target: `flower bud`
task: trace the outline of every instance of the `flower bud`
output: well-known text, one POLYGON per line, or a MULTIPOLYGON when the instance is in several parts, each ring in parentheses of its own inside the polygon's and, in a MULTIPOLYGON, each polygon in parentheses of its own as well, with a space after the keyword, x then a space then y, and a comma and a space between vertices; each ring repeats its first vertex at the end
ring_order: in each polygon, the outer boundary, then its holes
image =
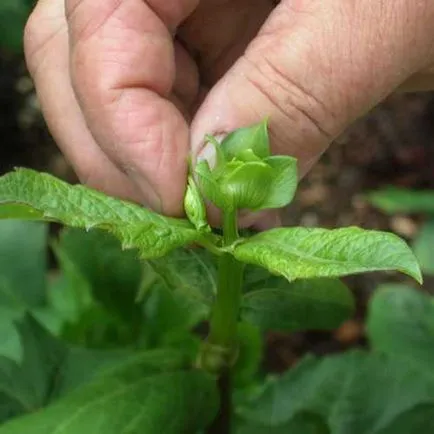
POLYGON ((257 125, 237 130, 230 134, 219 144, 213 136, 207 136, 208 141, 216 146, 217 162, 215 167, 211 169, 208 162, 204 160, 197 164, 195 170, 199 187, 203 195, 222 210, 250 209, 256 211, 271 208, 280 208, 291 202, 297 186, 297 180, 296 159, 288 156, 270 156, 270 150, 266 121, 257 125))

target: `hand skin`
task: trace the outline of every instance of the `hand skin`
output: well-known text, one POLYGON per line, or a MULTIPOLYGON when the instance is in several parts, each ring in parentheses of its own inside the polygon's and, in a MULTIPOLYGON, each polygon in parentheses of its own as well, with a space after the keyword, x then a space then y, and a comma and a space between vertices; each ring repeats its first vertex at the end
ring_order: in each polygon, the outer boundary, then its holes
POLYGON ((54 138, 75 169, 82 182, 111 194, 141 202, 169 215, 181 215, 186 179, 188 155, 201 152, 205 133, 225 133, 239 127, 249 125, 269 116, 273 152, 297 156, 302 175, 309 169, 334 139, 351 123, 397 89, 418 90, 434 89, 434 2, 429 0, 282 0, 278 5, 275 0, 40 0, 26 25, 25 50, 28 67, 34 80, 44 116, 54 138))

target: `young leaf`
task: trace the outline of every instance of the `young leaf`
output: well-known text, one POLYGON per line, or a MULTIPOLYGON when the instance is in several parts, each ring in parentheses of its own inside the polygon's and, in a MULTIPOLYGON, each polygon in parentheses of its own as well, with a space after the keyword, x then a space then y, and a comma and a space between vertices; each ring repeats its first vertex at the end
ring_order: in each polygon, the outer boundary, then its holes
POLYGON ((233 254, 240 261, 265 267, 273 273, 281 275, 290 280, 319 277, 336 277, 363 272, 385 270, 396 270, 409 275, 418 281, 422 281, 421 273, 416 258, 405 242, 395 235, 382 232, 365 230, 353 227, 331 230, 316 228, 300 228, 277 228, 256 235, 240 243, 233 246, 233 254))
POLYGON ((434 301, 432 297, 402 285, 383 285, 378 290, 371 301, 367 323, 367 328, 371 343, 375 349, 396 358, 404 359, 407 364, 415 366, 431 374, 434 380, 434 373, 431 369, 434 365, 434 301))
POLYGON ((104 434, 118 434, 122 432, 133 434, 154 434, 164 428, 164 434, 193 433, 205 428, 216 415, 218 404, 218 394, 214 378, 203 372, 185 369, 178 354, 173 352, 154 351, 142 356, 135 361, 126 363, 100 377, 44 410, 25 417, 16 419, 0 427, 0 434, 21 434, 27 432, 34 434, 76 434, 83 433, 104 434))
POLYGON ((21 218, 25 215, 28 219, 60 222, 66 225, 88 229, 99 228, 110 231, 121 241, 123 248, 132 248, 136 247, 143 258, 151 258, 163 256, 171 250, 193 242, 199 241, 202 236, 188 221, 163 217, 135 204, 113 198, 81 185, 72 186, 48 174, 42 174, 26 169, 19 169, 14 172, 5 175, 0 178, 0 210, 6 206, 0 214, 1 218, 21 218))
POLYGON ((276 288, 268 287, 247 293, 243 298, 241 310, 241 315, 244 320, 251 322, 265 330, 271 329, 285 331, 310 330, 330 330, 338 327, 354 313, 355 302, 352 293, 343 283, 336 279, 320 278, 316 279, 308 279, 292 282, 283 281, 282 285, 276 288))
POLYGON ((221 209, 232 208, 233 206, 231 199, 226 197, 222 194, 220 186, 210 168, 209 163, 205 160, 201 160, 203 161, 199 161, 194 170, 198 180, 198 184, 200 188, 202 194, 209 200, 221 209))
POLYGON ((270 156, 268 129, 268 119, 256 124, 248 127, 242 128, 228 134, 221 144, 221 147, 227 159, 230 160, 237 157, 238 154, 246 150, 251 149, 257 157, 262 159, 270 156))
POLYGON ((433 255, 434 249, 434 219, 431 219, 424 224, 421 229, 413 243, 413 249, 418 260, 421 268, 423 272, 429 274, 434 275, 434 259, 433 255))
POLYGON ((238 408, 238 414, 246 421, 275 429, 285 426, 301 414, 315 414, 326 423, 330 432, 334 434, 383 434, 388 427, 395 426, 398 419, 402 421, 402 415, 421 405, 427 405, 429 410, 425 415, 424 423, 417 425, 423 434, 429 434, 428 428, 432 426, 430 418, 434 404, 434 378, 426 372, 414 370, 406 363, 381 355, 354 351, 345 354, 318 359, 309 356, 295 368, 277 379, 270 381, 259 395, 238 408))
MULTIPOLYGON (((273 179, 273 171, 271 167, 264 163, 255 161, 247 163, 233 163, 234 167, 233 169, 229 166, 232 164, 228 162, 227 175, 223 176, 219 183, 222 194, 226 198, 231 198, 232 205, 237 208, 246 208, 253 209, 262 208, 262 204, 267 198, 269 191, 268 187, 273 179)), ((216 204, 221 208, 220 204, 216 204)))
POLYGON ((267 199, 263 203, 261 207, 262 209, 271 208, 280 208, 289 204, 292 200, 296 191, 298 183, 297 164, 297 159, 287 156, 270 156, 263 161, 273 169, 273 177, 269 187, 267 199))
POLYGON ((187 190, 184 199, 184 208, 187 216, 191 223, 195 226, 197 230, 202 231, 209 231, 211 230, 207 220, 206 210, 204 202, 200 192, 192 176, 189 176, 187 190))
POLYGON ((368 201, 376 207, 389 214, 402 213, 421 213, 434 214, 434 191, 428 190, 410 190, 393 187, 389 187, 384 189, 370 193, 368 196, 368 201))

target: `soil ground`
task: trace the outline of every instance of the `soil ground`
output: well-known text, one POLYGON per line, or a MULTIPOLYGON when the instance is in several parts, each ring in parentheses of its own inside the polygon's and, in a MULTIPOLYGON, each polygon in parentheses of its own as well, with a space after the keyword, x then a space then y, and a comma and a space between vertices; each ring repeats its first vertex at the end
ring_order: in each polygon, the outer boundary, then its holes
MULTIPOLYGON (((394 95, 358 122, 344 135, 338 139, 306 178, 302 182, 295 202, 285 214, 286 223, 292 225, 332 227, 354 225, 374 229, 391 230, 411 241, 420 227, 423 217, 399 215, 389 217, 374 209, 365 201, 364 195, 367 191, 390 185, 413 188, 434 188, 434 93, 394 95)), ((32 83, 20 58, 0 55, 0 132, 2 144, 0 148, 0 174, 18 166, 30 167, 50 172, 69 181, 75 179, 72 170, 57 149, 44 125, 38 106, 32 83)), ((266 364, 271 371, 282 371, 293 365, 306 352, 321 354, 340 351, 353 346, 365 345, 363 321, 369 296, 381 282, 390 280, 390 276, 376 273, 345 279, 357 296, 358 309, 355 318, 333 333, 323 332, 298 333, 292 335, 272 333, 268 336, 266 364)), ((423 289, 434 294, 434 279, 427 279, 423 289)), ((393 276, 395 280, 404 278, 393 276)))

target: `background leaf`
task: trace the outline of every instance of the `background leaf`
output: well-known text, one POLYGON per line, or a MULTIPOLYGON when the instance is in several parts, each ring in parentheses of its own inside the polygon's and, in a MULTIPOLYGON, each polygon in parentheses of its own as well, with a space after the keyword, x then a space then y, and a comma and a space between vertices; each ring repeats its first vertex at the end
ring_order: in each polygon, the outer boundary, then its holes
MULTIPOLYGON (((137 250, 123 251, 120 243, 115 237, 101 230, 85 231, 71 228, 63 231, 59 239, 56 250, 65 273, 65 261, 69 261, 74 267, 70 274, 69 287, 73 284, 72 280, 81 277, 88 285, 95 301, 91 309, 95 315, 98 303, 103 309, 99 316, 106 314, 105 324, 108 329, 104 332, 100 327, 100 333, 106 334, 110 333, 113 343, 119 343, 129 344, 138 338, 143 318, 141 305, 135 302, 143 277, 143 265, 139 259, 137 250)), ((96 322, 89 318, 90 323, 96 322)))
POLYGON ((388 187, 384 189, 370 193, 368 197, 369 202, 375 206, 388 214, 405 213, 423 213, 434 214, 434 191, 430 190, 413 190, 394 187, 388 187))
POLYGON ((409 275, 421 282, 421 274, 415 256, 405 242, 395 235, 383 232, 365 230, 353 227, 331 230, 316 228, 299 228, 277 228, 258 234, 243 242, 234 246, 233 253, 238 260, 252 264, 263 266, 273 273, 282 275, 289 280, 318 277, 336 277, 363 272, 385 270, 397 270, 409 275))
POLYGON ((68 347, 63 343, 53 337, 30 316, 26 315, 16 326, 23 350, 23 355, 19 362, 4 356, 0 356, 0 423, 19 415, 33 412, 47 405, 52 401, 87 381, 103 368, 113 365, 125 359, 130 353, 123 351, 108 351, 102 352, 68 347))
POLYGON ((5 356, 17 362, 20 362, 23 353, 18 332, 17 332, 14 321, 23 317, 27 308, 39 308, 45 303, 47 257, 47 226, 36 222, 6 220, 0 222, 0 355, 5 356))
MULTIPOLYGON (((179 249, 160 259, 139 262, 137 251, 122 251, 120 243, 112 235, 100 230, 85 231, 77 229, 67 229, 62 234, 56 248, 65 276, 69 276, 67 289, 76 288, 77 295, 71 294, 70 298, 79 298, 78 303, 83 307, 68 329, 68 335, 63 334, 69 341, 96 348, 121 346, 132 344, 147 348, 170 345, 190 339, 190 330, 200 322, 206 319, 216 286, 215 266, 212 256, 204 249, 179 249), (89 289, 91 294, 91 302, 80 301, 89 289), (76 339, 83 337, 83 342, 76 339)), ((65 288, 57 288, 58 305, 65 300, 65 288)), ((77 301, 66 302, 66 309, 70 309, 77 301)), ((52 288, 51 294, 57 292, 52 288)))
POLYGON ((47 267, 47 239, 48 229, 46 225, 38 222, 10 220, 0 221, 0 282, 4 282, 14 293, 16 297, 20 299, 28 305, 35 306, 43 304, 45 300, 46 277, 47 267))
POLYGON ((315 414, 311 414, 307 413, 299 413, 286 424, 278 427, 272 427, 250 422, 240 424, 236 431, 236 434, 332 434, 322 418, 315 414))
POLYGON ((424 273, 430 274, 434 274, 434 258, 433 254, 434 250, 434 219, 430 219, 422 227, 416 238, 413 243, 413 249, 418 260, 421 268, 424 273))
POLYGON ((355 306, 354 298, 350 290, 339 280, 322 278, 323 279, 308 279, 292 282, 280 279, 280 285, 273 288, 265 286, 264 289, 252 291, 243 296, 241 314, 243 319, 253 323, 265 330, 269 329, 287 331, 323 329, 328 330, 336 328, 353 315, 355 306))
MULTIPOLYGON (((354 351, 345 354, 318 359, 310 357, 280 378, 270 382, 259 396, 238 409, 238 414, 247 421, 253 421, 267 427, 282 428, 298 415, 307 413, 316 415, 326 422, 331 433, 336 434, 379 434, 395 424, 402 414, 410 412, 416 407, 426 405, 429 409, 434 403, 434 382, 431 375, 412 369, 405 363, 383 355, 354 351)), ((419 424, 422 432, 428 434, 427 428, 432 426, 430 419, 425 419, 425 423, 419 424)))
POLYGON ((145 258, 150 258, 163 256, 173 249, 199 240, 202 236, 187 220, 172 219, 161 216, 135 204, 110 197, 81 185, 72 186, 50 175, 36 172, 28 169, 17 169, 16 171, 5 175, 0 178, 0 204, 7 205, 0 214, 1 218, 26 218, 35 220, 56 221, 72 227, 80 227, 85 229, 102 228, 111 232, 121 241, 123 248, 137 248, 141 256, 145 258))
POLYGON ((166 434, 192 433, 204 428, 211 422, 217 411, 218 399, 215 381, 211 376, 199 371, 183 369, 183 358, 176 353, 156 351, 144 355, 105 374, 46 409, 25 417, 20 418, 0 427, 0 434, 20 434, 30 431, 35 434, 76 434, 86 432, 106 434, 124 432, 142 434, 153 434, 160 431, 163 426, 166 434))
POLYGON ((148 261, 149 265, 166 287, 177 293, 197 302, 205 306, 210 306, 216 293, 217 284, 215 260, 211 254, 203 249, 181 249, 160 260, 152 260, 148 261))
POLYGON ((434 302, 432 298, 418 291, 403 285, 384 285, 379 288, 371 301, 367 323, 367 330, 371 343, 376 350, 404 360, 407 364, 412 365, 431 375, 434 381, 434 302))
POLYGON ((257 374, 261 364, 263 355, 263 337, 260 330, 252 324, 244 322, 238 323, 238 356, 233 371, 233 378, 235 387, 242 387, 250 385, 257 374))

